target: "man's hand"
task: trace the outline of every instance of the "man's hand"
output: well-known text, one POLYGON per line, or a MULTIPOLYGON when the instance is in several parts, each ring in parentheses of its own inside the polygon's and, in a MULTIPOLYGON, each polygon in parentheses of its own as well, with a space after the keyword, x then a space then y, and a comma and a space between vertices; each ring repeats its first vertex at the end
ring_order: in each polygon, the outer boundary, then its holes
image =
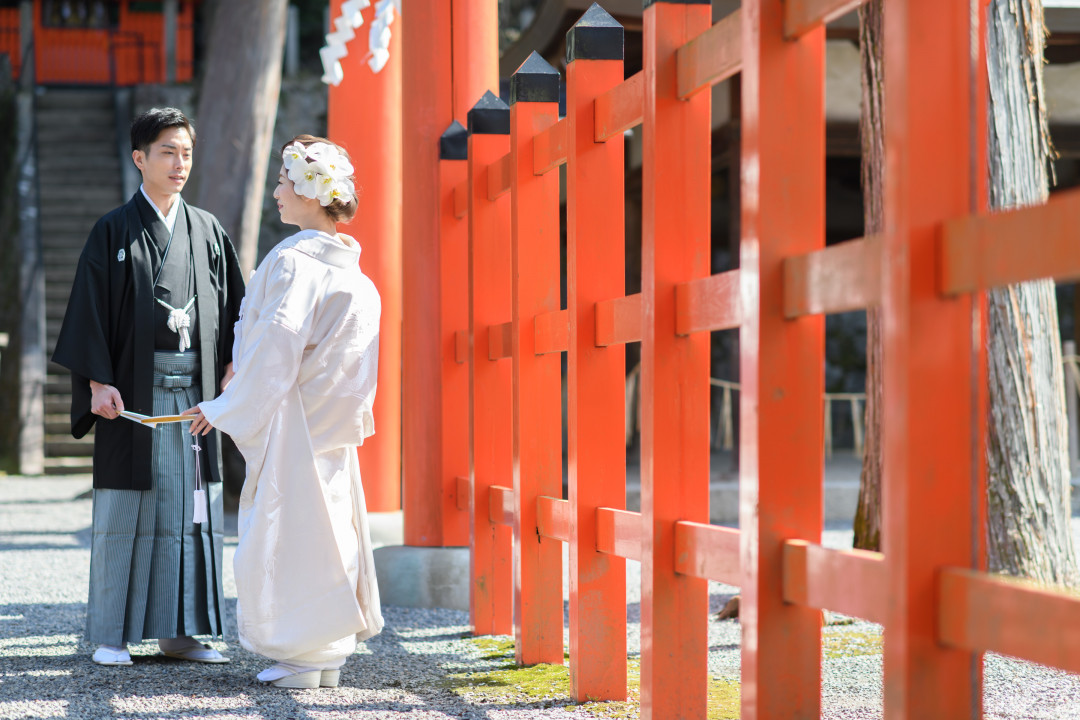
POLYGON ((92 392, 91 409, 92 413, 110 420, 118 417, 120 412, 124 410, 124 405, 118 390, 113 386, 96 382, 91 380, 90 384, 92 392))
POLYGON ((195 435, 200 434, 204 436, 208 434, 214 428, 203 414, 198 406, 196 406, 183 411, 180 415, 189 415, 193 416, 190 428, 190 434, 195 435))
POLYGON ((220 387, 223 392, 235 374, 232 361, 229 364, 225 366, 225 370, 224 375, 221 381, 220 387))

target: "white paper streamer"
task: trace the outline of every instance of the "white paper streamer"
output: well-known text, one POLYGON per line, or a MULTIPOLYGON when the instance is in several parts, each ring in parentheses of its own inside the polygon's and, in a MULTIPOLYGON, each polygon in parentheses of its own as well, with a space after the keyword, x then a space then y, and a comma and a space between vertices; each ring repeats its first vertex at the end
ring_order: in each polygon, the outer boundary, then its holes
MULTIPOLYGON (((346 0, 342 4, 340 17, 334 19, 335 30, 326 36, 326 44, 320 51, 324 72, 322 79, 324 83, 336 86, 345 78, 340 60, 348 54, 346 44, 356 36, 354 30, 363 24, 361 10, 370 6, 370 0, 346 0)), ((390 27, 395 17, 395 12, 401 14, 401 0, 377 0, 375 7, 375 16, 369 32, 369 50, 368 65, 374 73, 380 72, 390 58, 389 47, 391 37, 390 27)))
POLYGON ((192 447, 195 452, 195 462, 196 460, 193 521, 194 524, 200 524, 207 521, 207 502, 205 490, 201 487, 201 476, 199 458, 199 454, 201 450, 200 444, 197 438, 192 447))

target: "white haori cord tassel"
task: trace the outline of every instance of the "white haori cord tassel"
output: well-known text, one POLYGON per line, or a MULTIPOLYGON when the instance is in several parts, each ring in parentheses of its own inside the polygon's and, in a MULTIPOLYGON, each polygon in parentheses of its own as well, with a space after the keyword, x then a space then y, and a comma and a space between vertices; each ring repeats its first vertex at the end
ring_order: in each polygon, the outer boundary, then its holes
POLYGON ((179 352, 184 352, 191 346, 190 337, 188 329, 191 325, 191 319, 189 313, 196 299, 194 295, 183 308, 175 308, 158 298, 154 298, 157 302, 170 311, 167 321, 167 328, 179 334, 179 352))
POLYGON ((197 437, 192 447, 195 453, 195 463, 196 467, 195 480, 193 524, 200 524, 207 521, 207 502, 205 490, 202 488, 199 455, 201 449, 199 441, 197 437))

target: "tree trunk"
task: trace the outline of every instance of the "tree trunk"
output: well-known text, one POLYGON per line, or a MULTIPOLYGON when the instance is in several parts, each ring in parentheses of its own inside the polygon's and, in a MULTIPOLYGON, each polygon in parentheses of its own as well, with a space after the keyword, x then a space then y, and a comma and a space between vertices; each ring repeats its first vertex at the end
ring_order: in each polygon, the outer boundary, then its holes
POLYGON ((214 9, 196 121, 197 137, 194 168, 195 204, 215 214, 235 243, 245 278, 256 265, 258 235, 269 159, 274 150, 271 146, 280 88, 288 0, 220 0, 214 9))
MULTIPOLYGON (((882 25, 883 11, 882 0, 871 0, 859 9, 859 35, 862 99, 860 126, 862 150, 861 170, 864 204, 864 237, 880 234, 883 226, 884 110, 883 106, 884 56, 882 25)), ((864 450, 857 509, 854 524, 854 547, 869 550, 880 550, 881 527, 882 435, 882 348, 880 310, 876 305, 867 309, 866 346, 866 388, 864 450)))
MULTIPOLYGON (((991 414, 988 423, 988 554, 990 569, 1054 584, 1075 584, 1078 578, 1070 525, 1071 507, 1063 370, 1054 282, 1043 280, 993 290, 988 293, 988 370, 991 414)), ((1052 155, 1046 112, 1042 67, 1046 33, 1041 0, 992 0, 989 7, 987 57, 990 92, 989 133, 990 206, 995 210, 1042 203, 1047 199, 1052 155)))

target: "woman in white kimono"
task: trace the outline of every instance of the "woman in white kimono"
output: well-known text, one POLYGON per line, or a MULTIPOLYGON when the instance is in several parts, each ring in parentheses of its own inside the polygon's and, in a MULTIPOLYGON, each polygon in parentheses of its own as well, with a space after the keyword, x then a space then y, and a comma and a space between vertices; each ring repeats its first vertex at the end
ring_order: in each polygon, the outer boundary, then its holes
POLYGON ((239 638, 243 647, 278 662, 257 677, 280 687, 337 686, 340 668, 357 643, 381 631, 382 621, 363 492, 355 447, 374 432, 372 410, 376 387, 380 298, 372 282, 359 270, 360 247, 353 238, 336 232, 336 223, 353 218, 357 204, 348 155, 328 140, 301 134, 286 146, 275 196, 282 221, 301 230, 276 246, 263 260, 247 288, 235 336, 234 375, 221 396, 190 409, 193 435, 217 427, 232 437, 245 458, 248 470, 239 506, 239 541, 234 560, 239 638))

